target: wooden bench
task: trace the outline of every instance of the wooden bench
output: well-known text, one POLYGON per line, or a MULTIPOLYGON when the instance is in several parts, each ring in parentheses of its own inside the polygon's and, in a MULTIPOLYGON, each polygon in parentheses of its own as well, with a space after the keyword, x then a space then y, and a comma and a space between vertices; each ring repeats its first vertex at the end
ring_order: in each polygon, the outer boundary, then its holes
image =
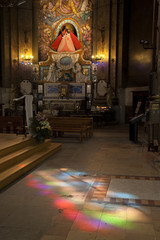
POLYGON ((85 117, 86 118, 80 117, 69 117, 73 119, 73 121, 78 122, 84 124, 87 128, 87 136, 91 137, 92 135, 93 137, 93 118, 89 118, 85 117))
POLYGON ((23 126, 23 117, 19 116, 0 116, 0 132, 3 133, 16 133, 18 132, 18 128, 24 127, 23 126))
POLYGON ((92 135, 93 137, 93 118, 89 117, 48 117, 54 121, 57 121, 58 118, 58 121, 63 120, 68 121, 68 118, 70 122, 71 122, 82 124, 86 126, 88 133, 87 135, 91 137, 92 135))
POLYGON ((87 119, 74 117, 48 117, 48 120, 51 126, 53 133, 56 137, 57 135, 57 133, 62 133, 66 132, 79 133, 80 135, 80 139, 81 143, 83 141, 83 137, 88 138, 88 136, 92 136, 93 124, 93 120, 91 119, 90 118, 88 122, 87 119))

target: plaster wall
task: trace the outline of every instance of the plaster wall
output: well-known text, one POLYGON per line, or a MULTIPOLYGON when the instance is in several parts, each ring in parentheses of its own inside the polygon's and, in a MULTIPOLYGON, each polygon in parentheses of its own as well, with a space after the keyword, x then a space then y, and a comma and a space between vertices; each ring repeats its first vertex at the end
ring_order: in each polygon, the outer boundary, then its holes
POLYGON ((20 57, 25 51, 27 55, 32 55, 32 2, 33 1, 29 0, 23 4, 18 7, 6 8, 0 8, 1 16, 1 24, 0 28, 1 34, 1 51, 2 49, 1 58, 1 75, 2 73, 1 86, 7 88, 11 86, 11 83, 15 85, 26 77, 19 72, 19 67, 21 63, 20 57))
POLYGON ((152 70, 152 58, 153 50, 151 49, 144 49, 142 45, 140 44, 140 40, 146 40, 152 43, 152 35, 153 31, 152 27, 153 17, 153 0, 148 1, 144 0, 130 0, 129 3, 128 8, 129 14, 128 18, 129 26, 128 32, 129 30, 128 49, 128 64, 127 75, 126 86, 129 87, 139 86, 141 87, 149 84, 150 74, 152 70))

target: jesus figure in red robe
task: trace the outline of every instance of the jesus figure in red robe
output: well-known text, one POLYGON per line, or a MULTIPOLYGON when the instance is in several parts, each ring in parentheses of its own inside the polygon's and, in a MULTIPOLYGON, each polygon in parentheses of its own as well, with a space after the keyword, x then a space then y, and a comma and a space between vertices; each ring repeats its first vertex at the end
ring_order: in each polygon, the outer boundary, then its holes
POLYGON ((70 30, 66 28, 67 29, 63 30, 62 34, 59 35, 56 40, 52 43, 51 48, 56 51, 59 52, 73 52, 82 48, 80 43, 78 39, 70 30))

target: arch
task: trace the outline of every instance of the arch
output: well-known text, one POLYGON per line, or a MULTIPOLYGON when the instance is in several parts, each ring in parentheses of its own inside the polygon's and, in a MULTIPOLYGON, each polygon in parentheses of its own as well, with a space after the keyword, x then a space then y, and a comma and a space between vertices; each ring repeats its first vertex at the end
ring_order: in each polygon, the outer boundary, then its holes
POLYGON ((58 23, 53 33, 53 40, 55 40, 58 36, 59 33, 61 29, 65 24, 69 24, 73 25, 74 29, 75 28, 77 35, 78 40, 81 42, 82 42, 82 34, 80 28, 78 24, 74 19, 70 18, 66 18, 64 19, 58 23))

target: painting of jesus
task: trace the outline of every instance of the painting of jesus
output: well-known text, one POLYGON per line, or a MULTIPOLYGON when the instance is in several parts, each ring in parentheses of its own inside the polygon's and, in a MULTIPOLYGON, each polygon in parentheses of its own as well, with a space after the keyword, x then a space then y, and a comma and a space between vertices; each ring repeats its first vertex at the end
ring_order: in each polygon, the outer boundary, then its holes
POLYGON ((71 31, 70 30, 66 24, 65 28, 52 44, 51 47, 54 51, 61 52, 73 52, 82 48, 81 44, 75 34, 71 31))

